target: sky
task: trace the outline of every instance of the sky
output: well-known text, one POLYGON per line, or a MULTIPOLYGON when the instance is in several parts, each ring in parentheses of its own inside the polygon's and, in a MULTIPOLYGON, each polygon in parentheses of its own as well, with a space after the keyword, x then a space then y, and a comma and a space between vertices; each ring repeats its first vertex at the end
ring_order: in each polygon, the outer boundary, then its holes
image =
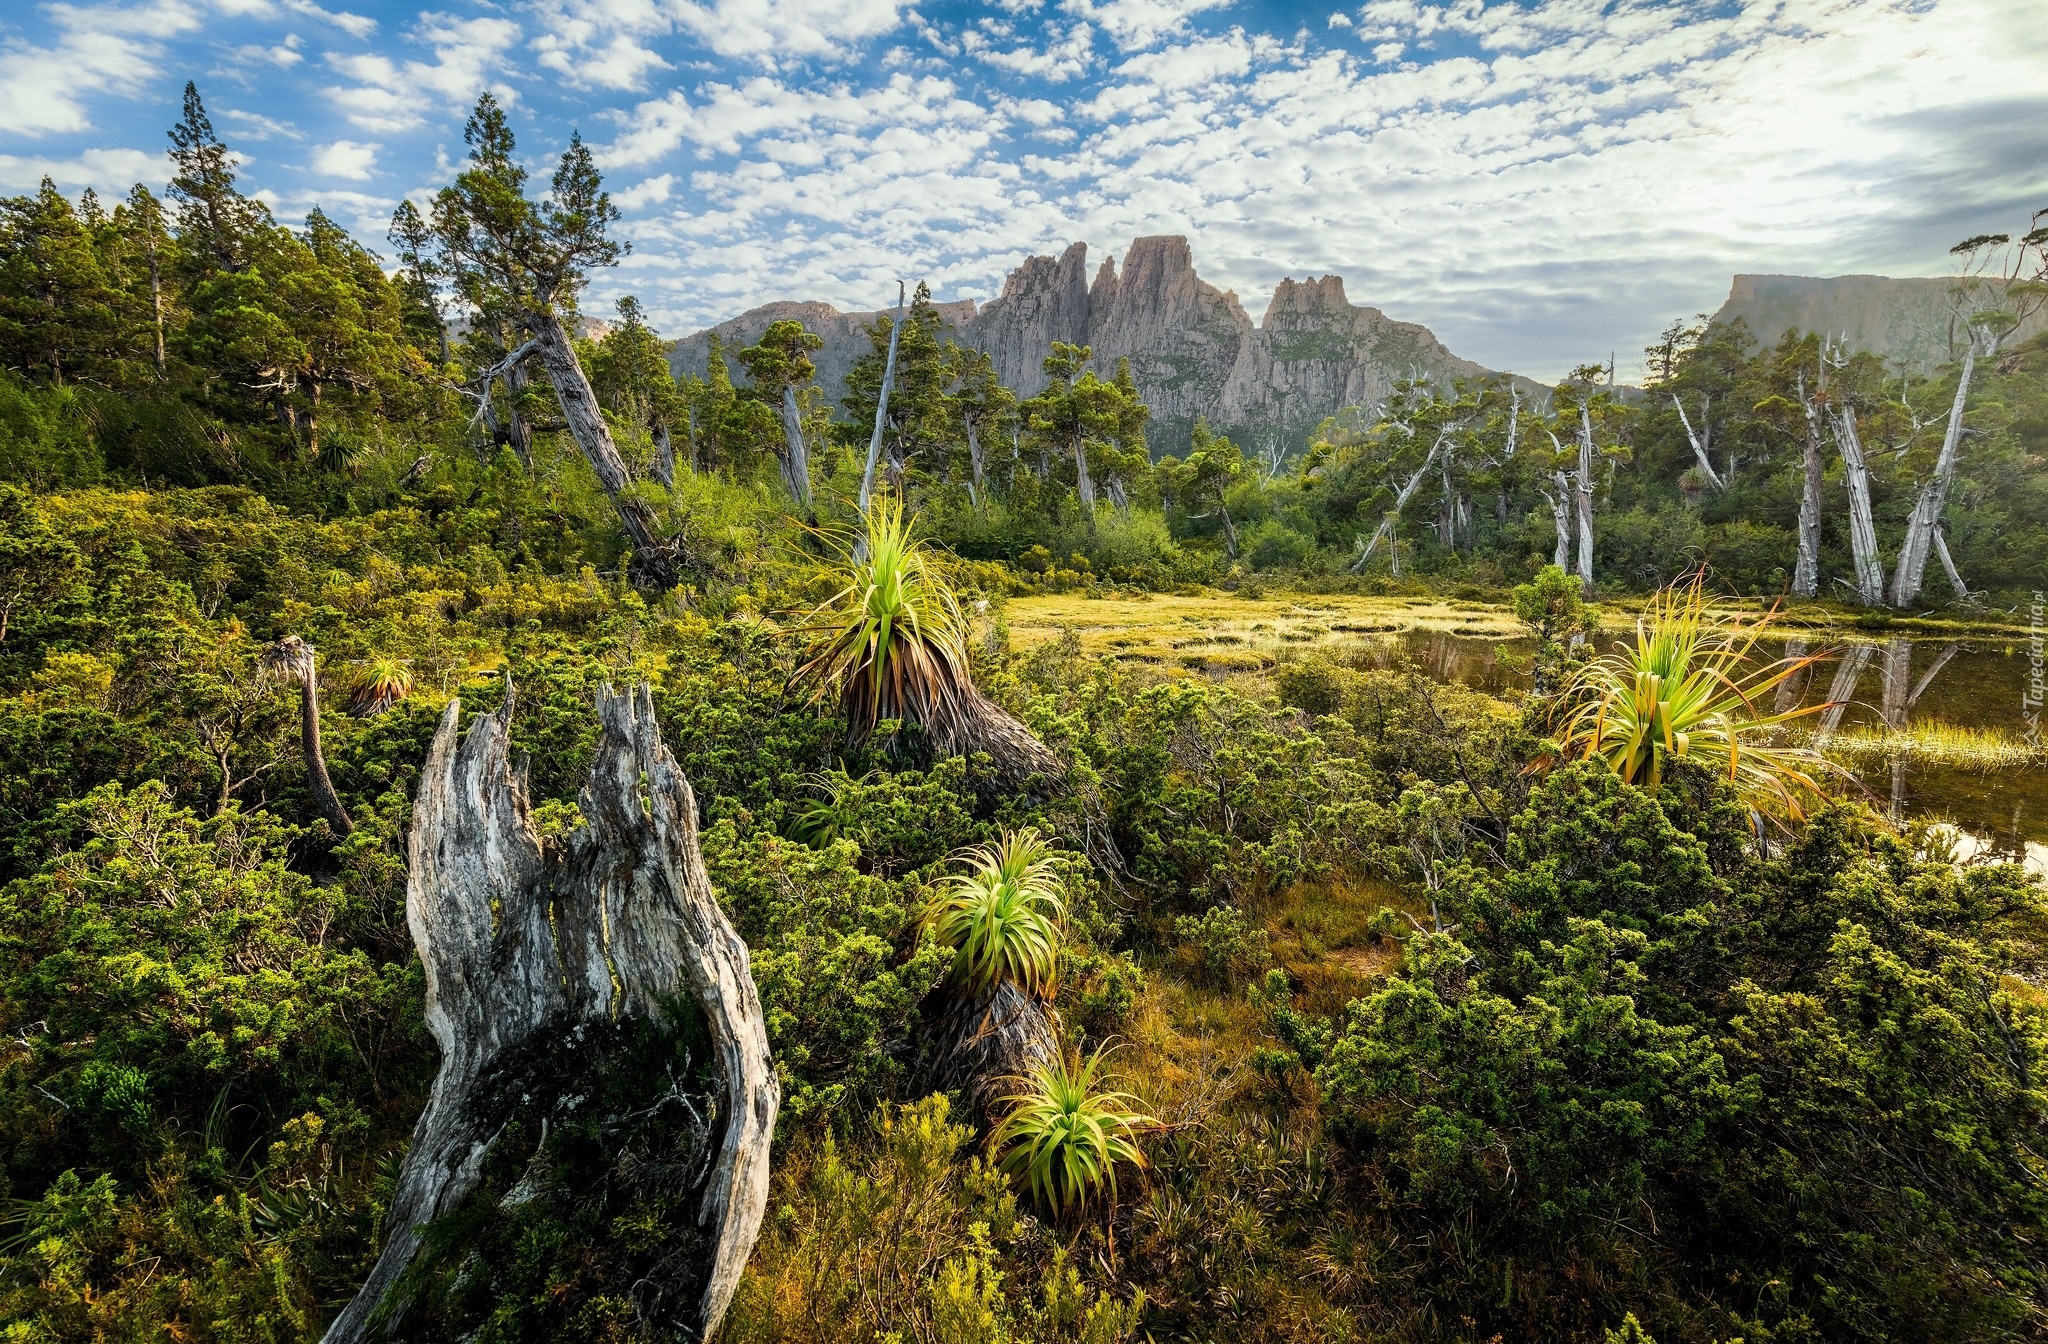
POLYGON ((1280 279, 1342 274, 1350 299, 1429 326, 1460 356, 1545 379, 1614 352, 1625 375, 1670 320, 1718 307, 1734 272, 1940 274, 1947 246, 1966 235, 2019 227, 2048 197, 2048 32, 2040 0, 1378 0, 1348 7, 1222 0, 1004 0, 978 5, 887 0, 440 0, 435 8, 356 0, 12 0, 0 7, 0 192, 31 191, 46 173, 69 193, 164 182, 166 134, 189 78, 243 164, 244 185, 294 224, 316 203, 377 249, 400 198, 424 200, 455 171, 465 114, 486 88, 509 105, 522 152, 543 180, 573 129, 594 147, 633 249, 618 269, 594 277, 587 313, 635 293, 664 332, 678 336, 775 298, 821 299, 852 310, 893 302, 896 279, 927 280, 937 298, 991 298, 1020 258, 1087 241, 1091 268, 1144 234, 1187 234, 1202 278, 1235 292, 1256 319, 1280 279))

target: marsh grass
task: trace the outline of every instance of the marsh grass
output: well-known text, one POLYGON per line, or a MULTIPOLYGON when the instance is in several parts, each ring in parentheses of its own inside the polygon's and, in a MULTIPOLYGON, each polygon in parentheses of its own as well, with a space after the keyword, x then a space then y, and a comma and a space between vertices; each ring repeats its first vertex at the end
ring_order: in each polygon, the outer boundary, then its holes
POLYGON ((2015 735, 1993 728, 1980 728, 1930 720, 1898 729, 1859 727, 1813 737, 1812 744, 1826 755, 1858 760, 1890 759, 1898 756, 1912 762, 1963 770, 1986 772, 2048 765, 2048 752, 2015 735))
POLYGON ((1035 596, 1009 599, 1006 611, 1011 636, 1020 650, 1028 651, 1073 631, 1085 657, 1111 656, 1173 670, 1243 672, 1269 669, 1284 658, 1319 649, 1343 656, 1410 631, 1508 640, 1526 633, 1509 608, 1461 602, 1340 595, 1304 595, 1261 598, 1219 592, 1200 595, 1149 595, 1133 597, 1035 596))

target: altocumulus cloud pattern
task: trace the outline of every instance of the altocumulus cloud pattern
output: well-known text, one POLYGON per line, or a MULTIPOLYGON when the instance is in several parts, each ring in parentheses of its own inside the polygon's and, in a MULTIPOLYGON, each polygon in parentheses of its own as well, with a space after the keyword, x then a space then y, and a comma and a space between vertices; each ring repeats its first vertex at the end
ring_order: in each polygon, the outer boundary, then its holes
POLYGON ((11 5, 0 22, 0 188, 28 190, 46 173, 71 192, 163 180, 163 134, 185 79, 196 79, 253 187, 288 221, 317 203, 378 246, 392 206, 445 180, 460 153, 462 115, 484 88, 504 99, 538 168, 578 129, 598 148, 635 250, 592 299, 637 292, 664 328, 678 334, 771 298, 803 297, 868 309, 893 297, 895 278, 928 279, 939 298, 990 297, 1021 256, 1085 238, 1099 255, 1142 233, 1187 233, 1203 277, 1235 288, 1255 315, 1281 277, 1342 272, 1354 299, 1430 325, 1461 354, 1542 376, 1618 345, 1625 358, 1669 318, 1718 304, 1730 271, 1937 273, 1948 242, 2048 203, 2048 167, 2030 130, 2048 122, 2048 37, 2034 0, 1537 0, 1503 3, 1378 0, 1350 9, 1198 0, 1054 0, 912 5, 885 0, 450 0, 440 8, 344 0, 74 2, 11 5))

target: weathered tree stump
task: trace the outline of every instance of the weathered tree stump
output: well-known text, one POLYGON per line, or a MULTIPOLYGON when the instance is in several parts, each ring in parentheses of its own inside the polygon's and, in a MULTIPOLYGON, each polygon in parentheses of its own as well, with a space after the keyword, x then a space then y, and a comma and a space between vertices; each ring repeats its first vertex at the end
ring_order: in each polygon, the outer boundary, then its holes
POLYGON ((429 753, 414 807, 407 918, 427 974, 426 1019, 441 1051, 440 1068, 399 1176, 380 1257, 358 1295, 327 1330, 326 1344, 355 1344, 382 1318, 395 1325, 405 1303, 383 1301, 419 1249, 423 1225, 454 1210, 477 1184, 486 1152, 526 1096, 494 1076, 592 1024, 634 1017, 654 1021, 686 990, 703 1008, 722 1091, 711 1124, 723 1133, 701 1193, 697 1220, 711 1249, 690 1328, 700 1338, 717 1329, 758 1233, 768 1195, 770 1142, 780 1099, 747 950, 717 904, 699 852, 693 791, 659 735, 647 687, 634 692, 598 691, 601 737, 580 804, 585 824, 563 840, 543 842, 535 833, 523 787, 507 760, 513 697, 458 738, 459 703, 449 704, 429 753))

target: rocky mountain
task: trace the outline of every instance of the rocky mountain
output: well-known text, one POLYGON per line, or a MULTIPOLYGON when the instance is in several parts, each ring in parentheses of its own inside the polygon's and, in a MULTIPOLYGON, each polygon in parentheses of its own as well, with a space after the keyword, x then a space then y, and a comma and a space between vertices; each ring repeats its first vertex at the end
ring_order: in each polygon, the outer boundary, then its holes
MULTIPOLYGON (((1788 330, 1829 333, 1845 340, 1850 348, 1874 351, 1898 365, 1923 372, 1950 358, 1950 295, 1958 281, 1948 278, 1893 278, 1870 275, 1818 277, 1737 274, 1727 300, 1713 317, 1723 323, 1740 317, 1759 340, 1772 344, 1788 330)), ((2009 343, 2048 329, 2048 312, 2042 312, 2008 339, 2009 343)))
MULTIPOLYGON (((1205 417, 1249 449, 1300 444, 1321 419, 1345 407, 1377 402, 1396 380, 1413 376, 1476 377, 1488 371, 1451 353, 1428 329, 1349 302, 1340 276, 1280 283, 1262 320, 1254 325, 1235 294, 1200 279, 1184 236, 1138 238, 1126 249, 1121 266, 1106 258, 1089 279, 1087 244, 1073 243, 1060 256, 1031 256, 1007 277, 1000 296, 978 308, 971 300, 939 305, 959 341, 990 353, 1002 378, 1025 397, 1044 387, 1041 361, 1054 340, 1091 345, 1104 376, 1125 356, 1153 415, 1151 441, 1155 453, 1181 450, 1196 417, 1205 417)), ((844 313, 823 303, 771 303, 675 343, 671 359, 678 372, 704 373, 710 334, 750 344, 776 319, 796 317, 825 339, 817 360, 822 385, 835 404, 851 363, 871 347, 863 328, 876 313, 844 313)))

